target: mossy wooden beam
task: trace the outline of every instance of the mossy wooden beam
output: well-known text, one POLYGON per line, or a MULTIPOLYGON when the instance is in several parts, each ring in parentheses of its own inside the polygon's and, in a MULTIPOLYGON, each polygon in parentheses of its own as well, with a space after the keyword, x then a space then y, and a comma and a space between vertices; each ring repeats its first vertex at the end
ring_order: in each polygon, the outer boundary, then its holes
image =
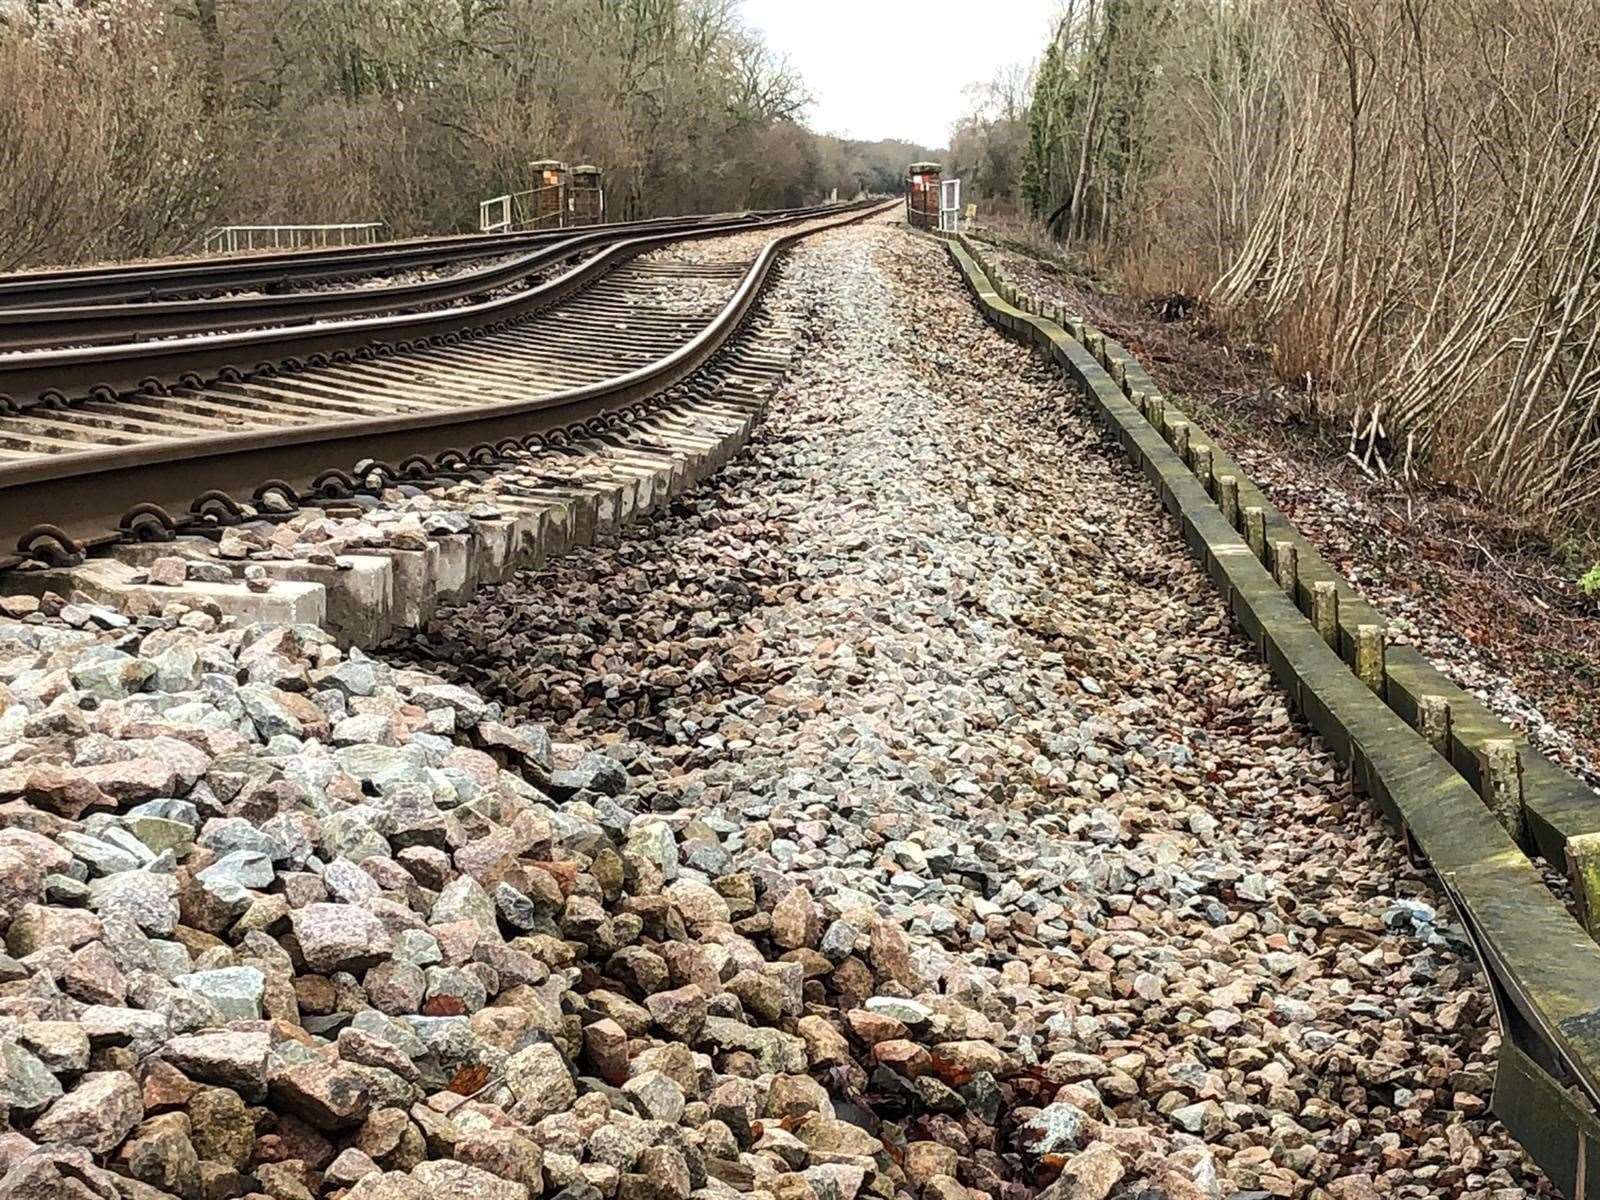
POLYGON ((1488 712, 1407 646, 1385 647, 1381 617, 1275 509, 1214 440, 1164 397, 1128 351, 1087 326, 1074 338, 1057 322, 1029 315, 1000 299, 959 238, 949 241, 950 252, 989 321, 1045 351, 1082 389, 1112 434, 1146 475, 1246 636, 1257 646, 1299 710, 1383 811, 1402 826, 1437 874, 1490 977, 1503 1031, 1494 1109, 1566 1195, 1600 1200, 1600 1158, 1600 946, 1547 888, 1521 846, 1529 841, 1554 862, 1568 862, 1587 915, 1600 905, 1600 798, 1517 740, 1488 712), (1287 590, 1269 570, 1269 555, 1288 560, 1281 543, 1293 544, 1294 587, 1287 590), (1189 445, 1207 446, 1208 488, 1190 467, 1189 445))

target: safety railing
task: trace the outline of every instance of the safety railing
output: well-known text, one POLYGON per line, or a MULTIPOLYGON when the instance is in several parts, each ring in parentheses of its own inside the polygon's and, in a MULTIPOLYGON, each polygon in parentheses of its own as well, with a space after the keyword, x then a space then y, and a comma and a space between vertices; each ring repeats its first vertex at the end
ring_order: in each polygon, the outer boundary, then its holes
POLYGON ((361 222, 355 223, 236 225, 214 227, 206 232, 203 246, 207 254, 230 254, 269 250, 348 246, 370 244, 378 241, 385 226, 383 222, 361 222))
POLYGON ((532 228, 555 228, 566 224, 564 185, 555 184, 506 194, 479 201, 479 231, 485 233, 508 232, 532 228))

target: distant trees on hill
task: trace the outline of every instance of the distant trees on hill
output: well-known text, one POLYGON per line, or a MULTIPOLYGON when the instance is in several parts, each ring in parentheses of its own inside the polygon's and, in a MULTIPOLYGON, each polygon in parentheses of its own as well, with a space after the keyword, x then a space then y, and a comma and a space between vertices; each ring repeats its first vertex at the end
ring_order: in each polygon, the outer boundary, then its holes
MULTIPOLYGON (((1304 386, 1323 415, 1348 421, 1354 455, 1371 472, 1422 470, 1471 487, 1513 516, 1553 529, 1600 522, 1600 0, 1065 0, 1062 17, 1037 61, 1013 193, 1038 222, 1146 295, 1205 299, 1215 321, 1270 350, 1280 375, 1304 386)), ((1019 139, 1017 119, 968 121, 964 163, 1009 163, 1019 139)))
POLYGON ((732 0, 0 0, 0 239, 0 267, 156 254, 187 246, 210 224, 384 220, 397 235, 467 228, 480 198, 529 186, 527 162, 548 156, 602 166, 613 216, 797 204, 829 193, 898 189, 906 163, 930 152, 901 142, 848 142, 812 134, 799 121, 808 93, 793 68, 741 24, 732 0))

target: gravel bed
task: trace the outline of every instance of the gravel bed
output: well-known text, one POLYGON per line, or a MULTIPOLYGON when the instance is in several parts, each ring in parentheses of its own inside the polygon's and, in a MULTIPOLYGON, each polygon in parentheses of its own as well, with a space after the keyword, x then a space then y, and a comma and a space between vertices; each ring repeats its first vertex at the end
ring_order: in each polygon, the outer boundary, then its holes
MULTIPOLYGON (((1216 411, 1215 391, 1254 392, 1261 369, 1208 345, 1199 354, 1203 367, 1184 361, 1173 347, 1184 335, 1174 333, 1145 364, 1159 383, 1221 436, 1226 448, 1271 500, 1342 575, 1387 617, 1392 641, 1412 644, 1436 667, 1553 760, 1600 788, 1600 769, 1580 738, 1551 716, 1508 674, 1521 667, 1525 683, 1565 704, 1574 690, 1585 695, 1598 667, 1591 656, 1571 652, 1527 611, 1504 608, 1495 592, 1512 568, 1491 560, 1479 585, 1448 568, 1423 513, 1413 514, 1413 500, 1388 483, 1364 480, 1342 461, 1319 461, 1314 443, 1285 454, 1281 436, 1256 445, 1245 415, 1216 411), (1484 623, 1499 623, 1501 629, 1486 631, 1484 623)), ((990 253, 1004 272, 1028 292, 1065 303, 1074 312, 1134 343, 1139 336, 1124 329, 1126 309, 1019 251, 991 244, 990 253)), ((1593 619, 1553 612, 1538 600, 1545 620, 1580 627, 1593 619)), ((1432 507, 1424 494, 1421 509, 1432 507)))
MULTIPOLYGON (((1487 993, 1439 899, 1243 649, 1161 511, 1056 377, 981 325, 935 247, 880 220, 805 242, 790 259, 769 305, 778 319, 810 318, 813 341, 748 457, 656 521, 489 591, 378 658, 341 650, 315 628, 242 626, 189 599, 130 615, 59 596, 0 599, 0 1197, 118 1200, 613 1200, 888 1200, 1221 1200, 1225 1197, 1519 1197, 1549 1190, 1485 1112, 1494 1044, 1487 993)), ((494 487, 389 495, 369 512, 230 531, 218 553, 249 560, 405 545, 457 527, 494 487)), ((174 584, 210 567, 168 558, 150 568, 174 584)))
POLYGON ((694 263, 750 263, 770 241, 796 231, 827 225, 839 219, 840 213, 831 213, 807 220, 789 223, 780 226, 687 241, 652 252, 643 261, 694 263))
MULTIPOLYGON (((781 1158, 807 1178, 792 1194, 1143 1200, 1238 1197, 1519 1197, 1551 1191, 1486 1110, 1496 1041, 1486 987, 1443 901, 1329 755, 1291 715, 1145 486, 1058 377, 982 324, 937 247, 881 221, 812 238, 789 259, 778 301, 816 309, 812 343, 748 455, 665 517, 478 596, 391 651, 391 662, 418 662, 549 728, 558 761, 598 744, 628 771, 635 827, 654 819, 666 868, 752 906, 734 927, 804 969, 801 1009, 815 1091, 713 1052, 709 1088, 752 1073, 764 1106, 802 1133, 829 1116, 895 1147, 888 1172, 820 1182, 834 1158, 775 1139, 775 1126, 732 1130, 746 1161, 781 1158)), ((748 1015, 762 1005, 756 986, 722 970, 748 1015)))

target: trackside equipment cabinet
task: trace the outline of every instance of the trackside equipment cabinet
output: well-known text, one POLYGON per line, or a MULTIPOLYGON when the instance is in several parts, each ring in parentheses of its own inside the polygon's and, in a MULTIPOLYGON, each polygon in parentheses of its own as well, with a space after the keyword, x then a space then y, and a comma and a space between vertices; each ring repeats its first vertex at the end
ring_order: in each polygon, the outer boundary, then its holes
POLYGON ((939 228, 939 219, 942 165, 934 162, 920 162, 909 165, 906 186, 908 223, 916 228, 930 230, 939 228))
POLYGON ((530 224, 532 228, 558 228, 565 225, 567 181, 567 164, 556 160, 539 160, 530 164, 533 181, 532 211, 530 224))
POLYGON ((588 164, 572 166, 569 176, 569 193, 568 206, 571 226, 586 226, 600 223, 604 216, 604 194, 600 169, 596 166, 588 164))

